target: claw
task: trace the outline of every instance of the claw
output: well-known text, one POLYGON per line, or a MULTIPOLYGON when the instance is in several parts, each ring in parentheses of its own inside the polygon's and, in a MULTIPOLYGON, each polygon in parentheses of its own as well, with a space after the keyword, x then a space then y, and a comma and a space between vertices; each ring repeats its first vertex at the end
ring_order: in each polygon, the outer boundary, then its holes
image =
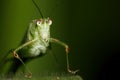
POLYGON ((32 77, 32 73, 30 71, 28 74, 27 72, 24 76, 27 78, 31 78, 32 77))
POLYGON ((80 70, 75 70, 75 71, 68 69, 68 72, 74 74, 75 74, 80 70))

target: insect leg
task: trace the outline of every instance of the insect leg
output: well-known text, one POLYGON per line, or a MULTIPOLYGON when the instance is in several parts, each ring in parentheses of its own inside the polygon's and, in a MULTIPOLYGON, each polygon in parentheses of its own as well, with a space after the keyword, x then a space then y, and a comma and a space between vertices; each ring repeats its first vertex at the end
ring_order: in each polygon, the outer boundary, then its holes
POLYGON ((30 45, 30 44, 35 42, 37 39, 36 39, 29 41, 23 44, 14 50, 14 52, 16 52, 25 47, 26 46, 30 45))
POLYGON ((54 38, 50 38, 50 42, 58 43, 59 44, 65 47, 66 55, 67 68, 67 71, 73 74, 74 74, 80 70, 74 70, 76 71, 71 70, 69 65, 69 61, 68 57, 69 49, 68 45, 61 41, 54 38))
POLYGON ((36 41, 38 39, 34 39, 34 40, 29 41, 20 46, 14 50, 12 52, 14 57, 20 61, 22 63, 29 73, 30 74, 26 74, 25 77, 31 78, 32 77, 32 73, 27 69, 29 68, 26 68, 25 64, 22 59, 21 59, 17 53, 17 51, 18 51, 26 46, 27 46, 36 41))

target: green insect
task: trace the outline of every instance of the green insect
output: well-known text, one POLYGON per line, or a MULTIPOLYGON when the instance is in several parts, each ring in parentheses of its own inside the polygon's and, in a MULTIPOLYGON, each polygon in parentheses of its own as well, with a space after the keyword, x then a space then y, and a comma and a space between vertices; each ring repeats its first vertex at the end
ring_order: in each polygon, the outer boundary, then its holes
MULTIPOLYGON (((42 18, 33 20, 30 24, 28 29, 27 31, 27 35, 26 33, 25 38, 21 45, 17 48, 11 51, 12 54, 13 52, 14 59, 13 59, 14 61, 13 66, 16 66, 16 68, 13 68, 11 67, 12 70, 9 71, 13 71, 11 72, 15 73, 19 67, 19 65, 23 64, 24 66, 25 67, 26 67, 25 62, 27 62, 29 60, 45 55, 47 50, 49 47, 51 43, 57 43, 61 45, 65 48, 66 54, 66 55, 67 71, 73 74, 75 74, 78 70, 73 71, 73 70, 70 69, 69 64, 68 55, 69 49, 68 45, 61 41, 54 38, 51 38, 50 33, 50 27, 52 23, 52 20, 48 18, 43 18, 43 16, 40 10, 37 5, 34 1, 35 0, 32 0, 35 5, 39 11, 40 14, 42 18)), ((33 76, 32 75, 30 71, 29 72, 26 76, 29 77, 33 76)))

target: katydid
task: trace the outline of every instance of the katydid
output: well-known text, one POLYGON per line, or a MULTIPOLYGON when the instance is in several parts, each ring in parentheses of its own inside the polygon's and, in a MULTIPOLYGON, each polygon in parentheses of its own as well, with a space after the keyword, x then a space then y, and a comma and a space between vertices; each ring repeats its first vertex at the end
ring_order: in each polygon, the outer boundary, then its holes
MULTIPOLYGON (((14 61, 15 59, 17 63, 18 63, 17 66, 20 64, 21 64, 25 65, 23 66, 26 67, 25 62, 30 59, 34 59, 34 58, 42 56, 46 54, 46 52, 50 45, 50 43, 56 43, 61 45, 65 48, 66 54, 66 55, 67 71, 73 74, 74 74, 79 70, 76 70, 74 71, 70 69, 69 64, 68 56, 69 48, 67 44, 57 39, 53 38, 51 38, 50 33, 50 27, 52 23, 52 20, 49 18, 43 18, 43 16, 39 8, 34 1, 35 0, 32 0, 35 5, 37 8, 42 18, 33 20, 32 21, 29 26, 27 31, 27 35, 26 33, 25 38, 23 42, 20 46, 10 52, 13 54, 14 58, 14 61)), ((16 72, 18 67, 17 67, 16 68, 12 70, 14 74, 16 72)), ((26 75, 30 77, 32 76, 32 75, 30 71, 28 72, 30 73, 26 75)), ((12 66, 16 66, 16 65, 16 64, 12 63, 15 64, 12 66)))

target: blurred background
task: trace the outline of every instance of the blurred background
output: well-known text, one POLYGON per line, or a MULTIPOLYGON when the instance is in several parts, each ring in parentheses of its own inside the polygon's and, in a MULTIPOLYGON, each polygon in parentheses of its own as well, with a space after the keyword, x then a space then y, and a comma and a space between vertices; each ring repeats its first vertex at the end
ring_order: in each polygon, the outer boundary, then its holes
MULTIPOLYGON (((120 10, 119 2, 116 0, 84 0, 35 0, 42 11, 44 17, 50 17, 53 22, 53 24, 51 27, 51 37, 57 38, 58 39, 66 43, 70 46, 70 51, 69 55, 70 65, 72 69, 79 69, 81 70, 77 73, 85 80, 103 80, 114 79, 118 77, 118 75, 116 71, 118 72, 120 65, 119 67, 120 53, 120 28, 119 30, 120 22, 119 24, 120 15, 119 8, 120 10)), ((2 58, 9 50, 18 47, 21 42, 29 24, 32 20, 37 19, 41 17, 38 12, 36 8, 33 4, 31 0, 0 0, 0 58, 2 58)), ((64 48, 59 45, 56 44, 52 44, 52 49, 50 54, 45 55, 45 56, 38 59, 36 59, 28 63, 27 66, 30 69, 33 74, 38 74, 42 72, 65 72, 66 68, 66 64, 65 53, 64 48), (57 60, 57 62, 55 58, 52 54, 56 56, 57 60)))

